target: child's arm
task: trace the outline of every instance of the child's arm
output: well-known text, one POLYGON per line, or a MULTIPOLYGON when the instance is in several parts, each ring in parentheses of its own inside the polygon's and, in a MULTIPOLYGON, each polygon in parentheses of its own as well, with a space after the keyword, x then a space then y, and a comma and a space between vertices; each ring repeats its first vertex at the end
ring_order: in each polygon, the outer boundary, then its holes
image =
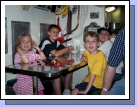
POLYGON ((63 49, 57 50, 52 50, 51 53, 55 56, 60 56, 69 51, 74 50, 74 47, 70 46, 64 48, 63 49))
POLYGON ((87 62, 87 58, 86 55, 85 57, 83 53, 80 60, 80 62, 87 62))
POLYGON ((90 81, 89 81, 87 86, 85 90, 81 90, 77 93, 80 94, 87 94, 87 93, 90 89, 93 84, 94 80, 95 80, 96 76, 95 74, 92 74, 90 78, 90 81))
POLYGON ((16 49, 20 56, 23 63, 29 63, 29 60, 25 54, 24 54, 19 46, 17 46, 16 49))
POLYGON ((33 48, 37 49, 37 50, 40 55, 40 59, 45 60, 46 58, 46 57, 43 52, 37 45, 34 40, 33 43, 33 48))
POLYGON ((28 70, 29 66, 29 64, 23 64, 22 67, 23 70, 28 70))

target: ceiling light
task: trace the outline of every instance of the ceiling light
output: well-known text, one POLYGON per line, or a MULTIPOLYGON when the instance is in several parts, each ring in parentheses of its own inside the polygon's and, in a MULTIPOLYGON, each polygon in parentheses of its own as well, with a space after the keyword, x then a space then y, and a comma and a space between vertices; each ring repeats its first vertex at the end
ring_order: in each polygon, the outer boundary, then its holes
POLYGON ((115 7, 108 7, 104 10, 107 12, 111 12, 116 9, 115 8, 115 7))

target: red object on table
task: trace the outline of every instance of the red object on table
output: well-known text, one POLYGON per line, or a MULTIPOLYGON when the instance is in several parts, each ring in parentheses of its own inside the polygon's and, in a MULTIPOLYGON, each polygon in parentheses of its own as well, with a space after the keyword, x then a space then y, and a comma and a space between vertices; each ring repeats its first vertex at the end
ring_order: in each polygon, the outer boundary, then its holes
POLYGON ((56 59, 55 60, 60 67, 64 67, 66 65, 60 61, 56 59))
POLYGON ((68 65, 74 63, 74 59, 69 59, 71 60, 68 60, 64 63, 68 65))
POLYGON ((52 62, 44 64, 47 66, 54 66, 55 68, 64 67, 66 65, 64 64, 69 65, 73 63, 74 63, 74 59, 70 59, 68 60, 64 63, 56 59, 52 61, 52 62))
POLYGON ((55 69, 56 68, 58 68, 60 67, 56 64, 54 64, 55 69))

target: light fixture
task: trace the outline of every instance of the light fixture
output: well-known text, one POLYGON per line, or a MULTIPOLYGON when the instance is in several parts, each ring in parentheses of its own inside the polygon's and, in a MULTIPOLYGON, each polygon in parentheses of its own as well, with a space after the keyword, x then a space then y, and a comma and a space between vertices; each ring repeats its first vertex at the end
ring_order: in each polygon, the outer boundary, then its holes
POLYGON ((113 5, 112 7, 108 7, 104 10, 107 12, 111 12, 116 9, 115 8, 113 5))

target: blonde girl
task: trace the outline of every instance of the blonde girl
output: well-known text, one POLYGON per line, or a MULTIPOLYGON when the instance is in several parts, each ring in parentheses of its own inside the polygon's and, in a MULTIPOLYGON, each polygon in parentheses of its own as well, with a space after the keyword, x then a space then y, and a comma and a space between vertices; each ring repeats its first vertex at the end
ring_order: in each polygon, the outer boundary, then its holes
MULTIPOLYGON (((19 38, 18 45, 17 43, 16 51, 17 51, 14 58, 14 63, 15 65, 19 63, 23 63, 28 64, 30 63, 28 62, 35 61, 38 59, 42 59, 42 60, 46 59, 45 55, 43 53, 34 41, 32 41, 32 39, 30 35, 26 34, 22 34, 19 38), (34 53, 32 50, 34 48, 40 53, 38 54, 34 53)), ((14 85, 13 88, 16 94, 31 95, 33 95, 33 85, 32 76, 23 75, 21 74, 17 74, 17 81, 14 85)), ((44 88, 42 84, 38 78, 38 93, 40 94, 44 94, 43 92, 44 88)))

